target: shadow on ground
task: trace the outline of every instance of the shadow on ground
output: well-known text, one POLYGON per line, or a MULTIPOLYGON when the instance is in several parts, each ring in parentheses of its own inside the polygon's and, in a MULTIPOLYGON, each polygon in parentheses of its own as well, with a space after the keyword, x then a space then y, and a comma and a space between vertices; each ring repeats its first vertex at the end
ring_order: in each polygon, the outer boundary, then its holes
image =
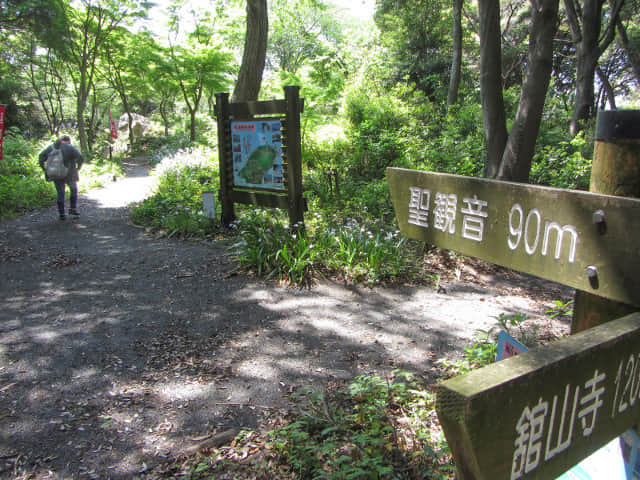
POLYGON ((132 478, 164 459, 178 454, 203 436, 232 427, 254 427, 261 416, 287 406, 287 394, 301 386, 346 382, 360 374, 387 374, 394 369, 410 370, 426 376, 436 358, 455 354, 477 329, 495 324, 494 315, 523 307, 536 310, 535 302, 510 303, 498 292, 482 287, 451 289, 449 294, 439 294, 428 288, 368 289, 325 282, 308 291, 292 289, 235 274, 234 259, 224 245, 154 238, 129 223, 127 204, 146 195, 145 175, 137 169, 129 179, 81 198, 82 217, 76 221, 58 222, 54 208, 0 223, 0 476, 6 479, 25 471, 46 479, 48 474, 77 478, 132 478))

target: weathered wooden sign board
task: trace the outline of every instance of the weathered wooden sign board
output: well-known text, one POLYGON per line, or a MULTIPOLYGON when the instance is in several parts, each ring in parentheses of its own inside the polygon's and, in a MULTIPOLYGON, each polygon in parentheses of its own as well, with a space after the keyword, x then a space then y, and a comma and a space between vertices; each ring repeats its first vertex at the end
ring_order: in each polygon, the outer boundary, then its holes
POLYGON ((553 479, 640 420, 640 312, 582 332, 533 351, 527 352, 444 382, 437 388, 437 411, 462 479, 483 480, 553 479))
POLYGON ((397 168, 387 168, 387 178, 400 230, 404 236, 482 259, 621 302, 640 306, 640 244, 628 240, 640 237, 640 200, 592 193, 397 168))

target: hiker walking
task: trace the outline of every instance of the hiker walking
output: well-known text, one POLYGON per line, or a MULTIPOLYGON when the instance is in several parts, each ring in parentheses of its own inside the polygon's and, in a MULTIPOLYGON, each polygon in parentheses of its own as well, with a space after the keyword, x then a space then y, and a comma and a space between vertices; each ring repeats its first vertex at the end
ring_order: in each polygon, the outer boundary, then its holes
POLYGON ((69 185, 70 195, 70 202, 69 215, 75 217, 79 216, 77 209, 77 199, 78 195, 77 182, 79 179, 78 172, 84 162, 84 159, 79 151, 75 147, 71 145, 71 140, 69 136, 65 135, 41 152, 39 156, 39 163, 44 172, 47 181, 53 181, 55 185, 57 193, 57 203, 60 220, 65 220, 65 210, 64 206, 65 189, 65 185, 69 185))

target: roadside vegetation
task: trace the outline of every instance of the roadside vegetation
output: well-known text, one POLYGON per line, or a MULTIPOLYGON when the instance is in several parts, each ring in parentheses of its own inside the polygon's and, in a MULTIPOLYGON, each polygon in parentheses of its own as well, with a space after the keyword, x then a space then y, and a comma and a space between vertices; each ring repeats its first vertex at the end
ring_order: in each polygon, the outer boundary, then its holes
MULTIPOLYGON (((281 98, 285 85, 300 85, 305 104, 302 120, 303 186, 308 206, 304 225, 290 226, 285 212, 236 205, 237 222, 229 229, 203 214, 202 192, 220 190, 214 94, 232 91, 242 66, 247 2, 212 1, 207 11, 189 10, 182 1, 174 1, 166 32, 172 46, 136 23, 148 16, 146 1, 60 2, 10 0, 0 20, 0 35, 11 54, 0 57, 0 103, 8 107, 0 174, 0 221, 55 204, 55 187, 43 179, 37 154, 61 134, 70 134, 88 160, 81 172, 80 191, 102 186, 123 174, 123 162, 142 157, 152 163, 157 181, 153 195, 131 208, 131 220, 155 236, 225 243, 243 272, 302 289, 325 277, 362 285, 424 284, 439 288, 442 278, 459 276, 466 259, 400 237, 384 174, 389 166, 473 176, 485 175, 491 149, 499 161, 504 145, 488 149, 482 106, 490 106, 505 118, 491 127, 511 130, 518 114, 544 103, 539 126, 522 136, 536 141, 528 177, 530 183, 570 189, 588 189, 593 149, 593 113, 620 98, 638 106, 638 55, 640 40, 637 1, 628 0, 601 9, 602 18, 581 27, 619 33, 605 36, 611 44, 589 45, 578 43, 600 35, 582 35, 562 8, 557 22, 536 22, 559 25, 545 64, 553 64, 548 86, 540 90, 543 102, 520 102, 520 92, 535 64, 532 12, 529 2, 496 2, 495 11, 502 9, 502 31, 494 32, 502 41, 499 95, 489 98, 478 83, 483 71, 480 50, 491 42, 478 42, 483 17, 474 2, 406 1, 377 0, 374 19, 348 19, 325 1, 273 0, 270 4, 268 43, 259 100, 281 98), (578 51, 600 52, 590 76, 577 72, 589 63, 576 57, 578 51), (118 140, 111 140, 108 127, 111 113, 124 124, 118 140), (133 114, 149 121, 143 132, 133 129, 133 114)), ((458 361, 441 361, 423 379, 395 371, 388 378, 361 377, 331 390, 292 392, 293 411, 266 416, 263 430, 243 432, 230 444, 172 464, 158 478, 220 478, 343 479, 454 478, 451 459, 434 411, 433 385, 441 379, 490 363, 495 357, 496 330, 481 332, 458 361)), ((522 316, 497 318, 495 323, 529 346, 554 338, 522 316)), ((549 318, 568 316, 572 305, 559 299, 549 318)))

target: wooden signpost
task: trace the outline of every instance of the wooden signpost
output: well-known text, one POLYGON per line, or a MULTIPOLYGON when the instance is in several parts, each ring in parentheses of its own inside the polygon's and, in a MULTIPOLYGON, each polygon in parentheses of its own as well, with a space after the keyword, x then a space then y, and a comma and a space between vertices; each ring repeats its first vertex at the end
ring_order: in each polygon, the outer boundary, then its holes
POLYGON ((640 242, 630 242, 629 238, 640 238, 640 200, 590 193, 444 174, 388 168, 387 177, 400 230, 404 236, 472 256, 622 302, 640 306, 640 242))
POLYGON ((437 411, 462 479, 554 479, 640 420, 640 312, 565 338, 552 344, 515 356, 442 383, 437 389, 437 411))
MULTIPOLYGON (((485 480, 553 479, 640 421, 640 312, 632 314, 444 382, 438 387, 436 409, 455 460, 460 480, 485 480)), ((387 178, 401 233, 407 237, 452 250, 570 286, 582 291, 631 306, 640 306, 640 200, 600 194, 393 168, 388 168, 387 178)), ((630 160, 638 166, 640 158, 630 160)))
POLYGON ((234 202, 273 208, 287 209, 291 226, 303 224, 306 207, 302 189, 300 128, 300 115, 303 109, 303 100, 299 96, 299 86, 285 87, 285 100, 230 103, 228 93, 216 93, 216 116, 217 120, 220 169, 220 199, 223 225, 228 226, 235 220, 234 202))

